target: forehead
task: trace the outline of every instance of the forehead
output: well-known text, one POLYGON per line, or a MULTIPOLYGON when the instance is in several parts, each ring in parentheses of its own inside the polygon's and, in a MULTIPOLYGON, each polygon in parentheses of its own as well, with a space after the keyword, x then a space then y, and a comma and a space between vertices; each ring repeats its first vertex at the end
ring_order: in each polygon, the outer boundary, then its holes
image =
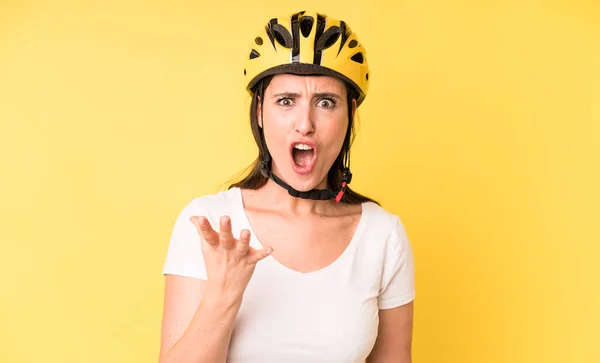
POLYGON ((278 74, 274 76, 269 85, 271 92, 289 92, 300 93, 305 90, 311 92, 329 92, 338 93, 341 95, 345 94, 345 86, 344 82, 337 78, 329 76, 313 75, 278 74))

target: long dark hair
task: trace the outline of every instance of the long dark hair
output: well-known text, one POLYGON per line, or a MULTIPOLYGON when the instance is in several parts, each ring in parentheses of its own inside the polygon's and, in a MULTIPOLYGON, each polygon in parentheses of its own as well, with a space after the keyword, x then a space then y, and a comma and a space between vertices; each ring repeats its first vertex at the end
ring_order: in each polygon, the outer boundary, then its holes
MULTIPOLYGON (((263 143, 262 132, 258 122, 257 107, 260 101, 258 89, 265 90, 274 76, 268 76, 259 82, 253 93, 250 109, 250 124, 254 139, 258 147, 259 154, 257 158, 246 170, 250 170, 242 180, 230 184, 229 189, 236 187, 255 190, 265 185, 268 179, 260 173, 260 163, 264 159, 266 152, 266 147, 263 143)), ((327 179, 328 187, 338 191, 341 187, 342 177, 341 171, 344 166, 344 156, 348 157, 347 163, 349 166, 349 151, 355 136, 354 119, 352 109, 352 103, 358 96, 355 90, 345 82, 346 84, 349 121, 344 143, 341 150, 329 171, 327 179)), ((364 202, 370 202, 380 204, 372 199, 357 193, 347 186, 342 201, 348 204, 360 204, 364 202)))

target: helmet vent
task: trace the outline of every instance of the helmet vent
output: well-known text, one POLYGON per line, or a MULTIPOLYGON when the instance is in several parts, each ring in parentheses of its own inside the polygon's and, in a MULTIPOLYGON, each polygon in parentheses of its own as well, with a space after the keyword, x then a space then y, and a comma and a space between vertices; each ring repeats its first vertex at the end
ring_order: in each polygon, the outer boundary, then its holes
POLYGON ((249 59, 252 59, 260 57, 260 53, 253 49, 252 50, 249 56, 249 59))
POLYGON ((355 40, 350 41, 348 45, 350 49, 351 48, 355 48, 358 44, 357 40, 353 39, 355 40))
POLYGON ((351 61, 352 60, 358 63, 363 64, 364 61, 363 54, 360 52, 351 57, 351 61))
POLYGON ((273 24, 272 27, 272 32, 275 39, 279 44, 286 48, 292 48, 293 44, 292 36, 286 28, 280 24, 273 24))
POLYGON ((316 47, 318 50, 322 50, 326 49, 330 47, 337 42, 341 32, 339 27, 335 26, 332 26, 322 35, 320 39, 318 39, 316 47))
POLYGON ((301 31, 302 35, 306 38, 310 35, 311 32, 313 27, 314 21, 313 17, 309 16, 306 16, 302 18, 300 26, 301 31))
POLYGON ((255 43, 258 45, 262 45, 263 43, 263 39, 260 37, 256 37, 255 39, 255 43))

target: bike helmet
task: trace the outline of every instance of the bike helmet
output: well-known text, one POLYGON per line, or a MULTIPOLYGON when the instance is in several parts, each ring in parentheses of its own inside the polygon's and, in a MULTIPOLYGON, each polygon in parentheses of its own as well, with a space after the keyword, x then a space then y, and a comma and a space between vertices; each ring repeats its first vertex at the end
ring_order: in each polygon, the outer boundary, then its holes
POLYGON ((316 12, 301 11, 290 15, 271 19, 255 37, 249 49, 244 68, 245 81, 248 92, 253 95, 253 89, 262 78, 272 75, 286 73, 305 75, 324 75, 336 77, 348 83, 357 93, 357 107, 364 101, 369 87, 369 69, 366 57, 366 51, 355 34, 345 22, 330 17, 316 12))

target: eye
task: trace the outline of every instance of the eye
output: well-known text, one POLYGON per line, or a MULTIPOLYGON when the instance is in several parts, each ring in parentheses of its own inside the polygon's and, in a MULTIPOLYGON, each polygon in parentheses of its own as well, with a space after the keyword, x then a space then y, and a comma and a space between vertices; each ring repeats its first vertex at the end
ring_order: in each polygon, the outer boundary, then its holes
POLYGON ((319 106, 327 109, 335 107, 336 103, 335 102, 332 98, 324 98, 319 101, 319 106))
POLYGON ((282 98, 278 100, 277 99, 277 104, 281 106, 288 107, 292 105, 292 99, 288 98, 282 98))

